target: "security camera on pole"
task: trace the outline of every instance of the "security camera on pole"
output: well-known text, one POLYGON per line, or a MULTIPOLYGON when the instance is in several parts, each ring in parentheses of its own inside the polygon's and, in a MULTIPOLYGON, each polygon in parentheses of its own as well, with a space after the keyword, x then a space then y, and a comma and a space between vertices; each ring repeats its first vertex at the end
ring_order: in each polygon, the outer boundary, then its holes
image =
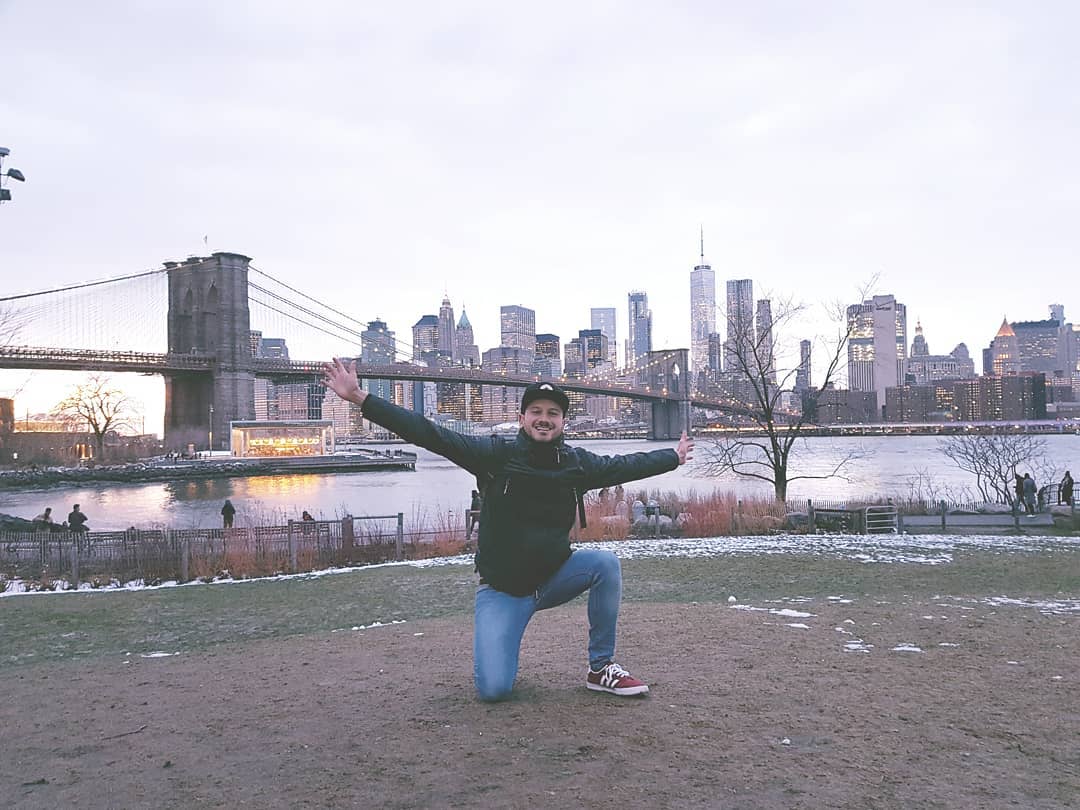
POLYGON ((5 147, 0 147, 0 204, 11 200, 11 194, 10 190, 4 187, 4 177, 8 177, 21 182, 25 182, 25 176, 19 169, 9 169, 4 173, 2 165, 4 160, 10 153, 9 149, 5 147))

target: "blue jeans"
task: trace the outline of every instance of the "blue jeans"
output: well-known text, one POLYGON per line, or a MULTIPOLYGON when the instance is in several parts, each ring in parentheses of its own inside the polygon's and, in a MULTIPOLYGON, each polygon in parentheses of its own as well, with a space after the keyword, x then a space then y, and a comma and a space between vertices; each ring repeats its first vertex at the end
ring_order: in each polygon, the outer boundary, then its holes
POLYGON ((588 651, 590 667, 596 670, 614 659, 616 627, 621 598, 621 567, 618 559, 612 552, 593 550, 576 550, 548 581, 542 584, 534 594, 518 597, 497 590, 487 585, 481 585, 476 592, 474 627, 474 677, 477 693, 482 701, 495 701, 507 697, 512 690, 518 667, 520 644, 527 625, 535 612, 564 604, 588 589, 589 647, 588 651))

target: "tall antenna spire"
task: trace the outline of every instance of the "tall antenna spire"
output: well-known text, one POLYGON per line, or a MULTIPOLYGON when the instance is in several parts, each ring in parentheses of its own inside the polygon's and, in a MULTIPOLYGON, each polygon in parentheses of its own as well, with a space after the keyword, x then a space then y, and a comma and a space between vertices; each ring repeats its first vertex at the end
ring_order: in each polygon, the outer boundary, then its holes
POLYGON ((704 257, 703 234, 703 224, 699 225, 700 231, 700 248, 701 264, 704 265, 705 263, 704 257))

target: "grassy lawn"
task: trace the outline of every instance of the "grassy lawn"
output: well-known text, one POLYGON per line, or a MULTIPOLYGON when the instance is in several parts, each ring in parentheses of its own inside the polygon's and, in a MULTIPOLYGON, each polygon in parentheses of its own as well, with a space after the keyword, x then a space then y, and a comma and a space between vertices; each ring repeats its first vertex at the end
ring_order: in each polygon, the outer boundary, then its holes
MULTIPOLYGON (((311 578, 204 585, 131 592, 99 592, 7 597, 0 601, 0 669, 34 663, 139 653, 189 651, 254 640, 318 633, 372 623, 471 614, 474 578, 468 566, 432 568, 384 567, 311 578)), ((1027 553, 962 552, 947 565, 867 564, 824 555, 732 555, 693 559, 659 558, 623 561, 625 600, 662 602, 723 601, 732 593, 743 603, 790 597, 846 596, 894 599, 907 595, 1006 596, 1056 599, 1080 599, 1080 551, 1056 550, 1027 553)))

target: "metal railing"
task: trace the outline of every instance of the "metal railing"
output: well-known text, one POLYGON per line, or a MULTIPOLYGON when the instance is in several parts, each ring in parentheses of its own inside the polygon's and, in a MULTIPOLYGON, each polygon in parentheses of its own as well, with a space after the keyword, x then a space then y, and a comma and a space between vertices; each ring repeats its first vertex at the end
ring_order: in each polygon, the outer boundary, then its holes
POLYGON ((298 572, 348 564, 400 561, 412 556, 424 556, 421 548, 448 534, 444 532, 406 531, 403 513, 380 515, 348 516, 339 520, 291 521, 284 525, 213 529, 133 529, 110 532, 39 531, 31 533, 0 533, 0 572, 19 578, 37 581, 68 579, 71 583, 143 580, 147 582, 177 580, 182 582, 216 576, 237 569, 246 576, 298 572))

